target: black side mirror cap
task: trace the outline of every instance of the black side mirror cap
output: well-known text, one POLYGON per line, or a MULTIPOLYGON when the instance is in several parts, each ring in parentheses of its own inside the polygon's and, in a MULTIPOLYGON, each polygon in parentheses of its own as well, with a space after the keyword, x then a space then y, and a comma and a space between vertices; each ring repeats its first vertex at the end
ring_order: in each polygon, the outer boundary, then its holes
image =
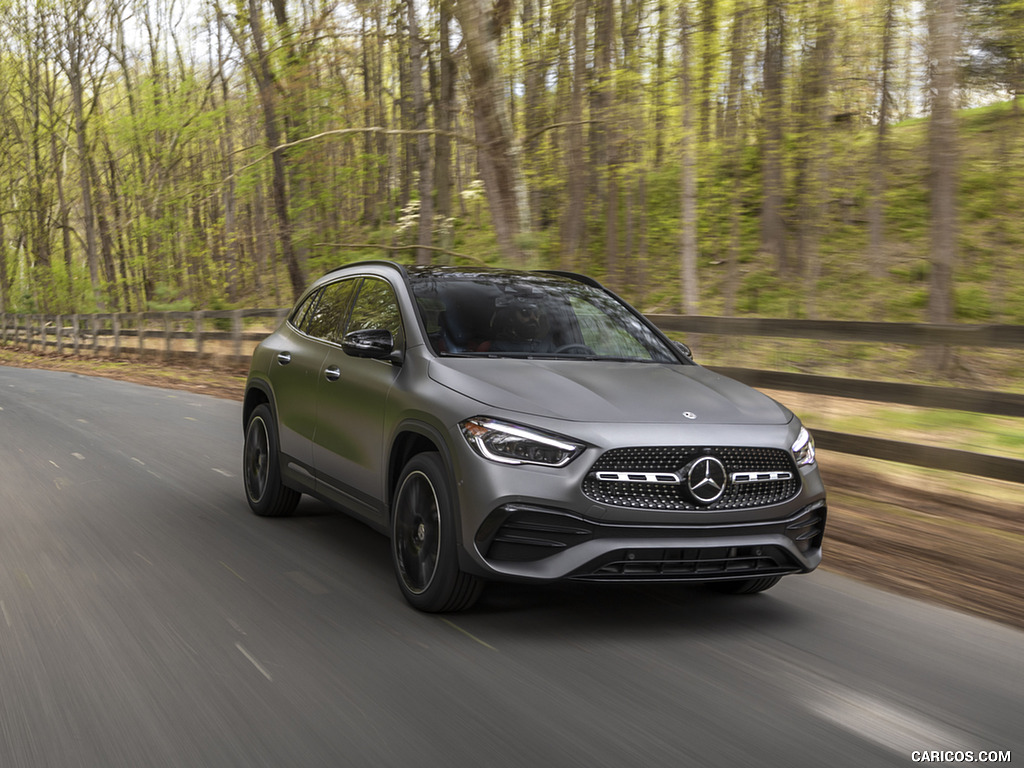
POLYGON ((380 329, 362 329, 346 334, 341 345, 345 354, 355 357, 384 360, 389 360, 396 363, 401 363, 401 352, 395 349, 394 339, 391 331, 380 329))

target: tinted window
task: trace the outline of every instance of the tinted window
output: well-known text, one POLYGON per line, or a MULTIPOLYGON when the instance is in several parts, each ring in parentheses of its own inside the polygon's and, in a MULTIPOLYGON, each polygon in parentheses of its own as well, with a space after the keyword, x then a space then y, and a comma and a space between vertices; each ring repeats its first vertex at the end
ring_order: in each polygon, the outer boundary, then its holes
POLYGON ((321 288, 319 301, 311 307, 303 321, 302 329, 311 336, 339 342, 357 280, 343 280, 321 288))
POLYGON ((398 344, 401 337, 402 327, 400 311, 394 291, 387 282, 374 278, 365 278, 359 292, 345 333, 366 329, 380 329, 390 331, 398 344))
POLYGON ((292 314, 291 321, 294 326, 305 332, 307 329, 306 321, 310 310, 320 298, 321 291, 318 290, 311 293, 296 309, 292 314))
POLYGON ((413 273, 412 286, 423 324, 434 350, 441 354, 504 356, 553 356, 570 359, 611 359, 644 362, 679 362, 677 358, 659 337, 625 305, 607 292, 572 279, 540 274, 504 272, 482 273, 413 273))

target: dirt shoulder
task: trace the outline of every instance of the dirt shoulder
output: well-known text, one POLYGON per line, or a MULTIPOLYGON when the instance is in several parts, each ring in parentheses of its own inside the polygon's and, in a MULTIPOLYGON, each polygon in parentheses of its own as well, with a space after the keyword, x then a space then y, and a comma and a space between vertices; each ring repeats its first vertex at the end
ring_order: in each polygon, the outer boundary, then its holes
MULTIPOLYGON (((923 485, 919 478, 888 469, 888 465, 822 451, 818 457, 829 494, 829 514, 823 567, 878 587, 944 605, 1024 629, 1024 487, 1006 484, 1005 493, 984 496, 970 492, 974 479, 946 472, 945 482, 923 485), (963 493, 950 489, 963 487, 963 493)), ((0 346, 0 365, 61 370, 241 400, 246 371, 209 365, 170 365, 157 361, 86 359, 34 354, 0 346)))

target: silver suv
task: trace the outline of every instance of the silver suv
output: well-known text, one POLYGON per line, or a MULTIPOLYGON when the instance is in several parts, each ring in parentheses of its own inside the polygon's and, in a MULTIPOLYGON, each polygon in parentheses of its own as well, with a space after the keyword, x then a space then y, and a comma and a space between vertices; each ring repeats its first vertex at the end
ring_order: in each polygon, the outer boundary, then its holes
POLYGON ((809 572, 819 564, 827 506, 811 437, 792 412, 765 395, 695 364, 686 346, 670 340, 632 308, 591 279, 574 274, 451 267, 405 267, 389 262, 360 262, 329 272, 306 291, 288 317, 254 352, 244 400, 244 481, 250 507, 261 516, 289 515, 303 492, 333 504, 389 535, 397 582, 409 604, 426 611, 457 611, 472 606, 486 580, 710 583, 726 593, 760 593, 787 574, 809 572))

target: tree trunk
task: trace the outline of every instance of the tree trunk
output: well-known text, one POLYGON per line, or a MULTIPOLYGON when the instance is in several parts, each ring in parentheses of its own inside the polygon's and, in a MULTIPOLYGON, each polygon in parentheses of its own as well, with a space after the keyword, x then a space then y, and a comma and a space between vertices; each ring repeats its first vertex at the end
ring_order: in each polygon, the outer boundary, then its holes
POLYGON ((10 286, 8 268, 7 237, 3 211, 0 211, 0 314, 6 313, 9 302, 10 286))
POLYGON ((700 86, 698 118, 699 120, 698 139, 701 146, 706 146, 710 137, 710 123, 714 99, 713 82, 718 60, 718 33, 717 0, 700 0, 701 54, 700 86))
POLYGON ((763 175, 763 199, 761 211, 761 249, 774 258, 780 275, 787 275, 790 270, 785 240, 785 226, 783 216, 784 182, 783 161, 783 80, 785 33, 785 0, 766 0, 765 51, 763 70, 764 100, 762 123, 764 127, 762 171, 763 175))
POLYGON ((739 0, 733 14, 727 100, 721 129, 725 146, 727 171, 731 184, 731 190, 728 196, 729 206, 730 235, 726 251, 726 273, 722 290, 724 315, 730 316, 736 313, 736 296, 739 284, 740 230, 743 193, 742 184, 742 158, 744 146, 744 132, 742 128, 742 105, 746 82, 745 74, 748 55, 746 40, 746 31, 749 8, 745 0, 739 0))
POLYGON ((653 139, 654 147, 653 155, 655 169, 662 166, 664 153, 664 139, 665 109, 663 103, 664 99, 665 71, 665 42, 668 34, 669 20, 669 5, 667 0, 660 0, 658 4, 657 29, 656 33, 653 93, 653 121, 654 135, 653 139))
POLYGON ((437 130, 435 141, 434 180, 435 205, 437 214, 443 221, 442 231, 444 235, 443 247, 450 249, 452 245, 448 220, 452 215, 451 171, 452 167, 451 139, 448 134, 451 130, 451 116, 455 109, 455 93, 456 67, 450 46, 450 34, 451 16, 450 7, 447 2, 442 2, 440 11, 438 79, 438 92, 435 101, 435 123, 437 130))
POLYGON ((93 293, 97 308, 102 312, 106 307, 101 285, 100 268, 94 208, 90 151, 86 138, 86 125, 82 76, 80 62, 76 63, 72 60, 68 74, 71 91, 77 150, 79 156, 82 214, 85 235, 86 255, 93 293))
POLYGON ((409 37, 410 69, 409 73, 412 96, 412 111, 416 133, 415 152, 418 175, 419 211, 416 263, 422 265, 428 264, 433 260, 430 248, 433 244, 433 181, 429 140, 427 133, 427 112, 424 94, 422 64, 422 43, 416 11, 416 0, 408 0, 407 4, 409 37))
POLYGON ((520 264, 526 263, 522 237, 530 231, 528 202, 519 145, 514 134, 504 87, 497 46, 500 27, 484 0, 458 0, 453 11, 463 31, 471 79, 479 165, 499 246, 505 259, 520 264))
POLYGON ((731 34, 730 61, 725 113, 721 133, 727 144, 731 144, 738 136, 739 121, 745 83, 745 69, 747 57, 746 40, 746 23, 748 12, 746 0, 738 0, 733 13, 733 24, 731 34))
POLYGON ((804 284, 801 294, 808 317, 817 318, 816 294, 820 270, 819 250, 826 207, 828 168, 828 100, 833 42, 835 34, 833 0, 818 0, 810 22, 813 26, 807 33, 814 38, 814 47, 805 57, 801 104, 798 117, 799 124, 797 157, 796 194, 798 216, 796 265, 804 284))
POLYGON ((583 99, 586 76, 586 63, 588 0, 574 0, 573 43, 573 66, 571 100, 566 138, 566 167, 568 194, 565 216, 562 221, 561 235, 563 266, 575 270, 582 261, 584 248, 586 193, 586 168, 584 154, 583 113, 583 99))
POLYGON ((240 296, 243 287, 242 282, 240 232, 237 220, 237 205, 234 154, 234 122, 232 116, 232 101, 227 75, 224 70, 227 53, 224 49, 220 28, 218 27, 217 41, 218 49, 218 76, 220 80, 223 115, 223 129, 219 138, 222 156, 223 192, 222 190, 224 255, 227 263, 226 280, 229 301, 234 302, 240 296))
POLYGON ((699 295, 697 269, 698 246, 697 241, 697 165, 695 153, 695 127, 691 72, 693 53, 692 39, 693 31, 690 18, 688 0, 682 0, 680 7, 680 69, 682 116, 681 169, 681 229, 680 262, 680 308, 683 315, 697 314, 699 295))
POLYGON ((542 225, 541 219, 542 211, 541 196, 543 187, 540 178, 543 172, 542 139, 542 129, 547 121, 544 102, 546 86, 545 81, 548 63, 542 44, 544 19, 543 15, 544 3, 533 0, 523 0, 521 16, 524 69, 523 119, 524 133, 524 171, 531 183, 530 209, 532 216, 531 229, 539 229, 542 225))
POLYGON ((929 125, 929 151, 932 267, 931 271, 928 320, 933 323, 948 323, 953 321, 953 287, 952 276, 957 257, 957 212, 956 199, 958 154, 954 106, 958 41, 956 14, 956 0, 930 0, 929 39, 930 57, 933 64, 931 117, 929 125))
POLYGON ((882 55, 880 66, 879 105, 874 164, 872 171, 872 183, 871 198, 868 210, 868 256, 866 261, 874 277, 882 278, 885 272, 884 257, 884 232, 885 210, 884 197, 887 189, 888 137, 888 128, 891 98, 890 89, 890 78, 893 65, 892 58, 893 39, 895 31, 895 0, 884 0, 882 55))
POLYGON ((261 12, 257 0, 248 0, 249 20, 256 59, 253 69, 256 78, 260 101, 263 112, 264 131, 268 146, 272 153, 272 190, 275 213, 277 217, 282 258, 286 267, 293 295, 296 300, 306 286, 307 280, 294 248, 292 237, 287 187, 287 178, 280 126, 276 109, 275 78, 271 69, 263 29, 261 12))

